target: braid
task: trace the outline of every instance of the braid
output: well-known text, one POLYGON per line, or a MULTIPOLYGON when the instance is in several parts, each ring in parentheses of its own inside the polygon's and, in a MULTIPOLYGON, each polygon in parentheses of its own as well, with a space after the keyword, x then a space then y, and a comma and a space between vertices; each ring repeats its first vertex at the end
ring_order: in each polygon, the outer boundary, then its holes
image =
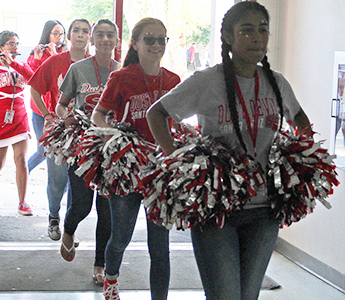
POLYGON ((234 69, 233 62, 229 55, 230 49, 231 51, 231 46, 225 42, 222 37, 223 42, 222 46, 222 50, 223 68, 225 81, 226 85, 226 89, 229 107, 234 128, 237 136, 241 145, 245 152, 247 152, 247 149, 240 131, 238 114, 236 101, 235 74, 234 69))
POLYGON ((279 132, 282 128, 283 118, 284 114, 283 109, 283 102, 280 90, 279 89, 278 85, 268 62, 268 61, 266 54, 261 62, 263 66, 263 69, 271 85, 276 96, 278 105, 280 110, 280 121, 279 132))

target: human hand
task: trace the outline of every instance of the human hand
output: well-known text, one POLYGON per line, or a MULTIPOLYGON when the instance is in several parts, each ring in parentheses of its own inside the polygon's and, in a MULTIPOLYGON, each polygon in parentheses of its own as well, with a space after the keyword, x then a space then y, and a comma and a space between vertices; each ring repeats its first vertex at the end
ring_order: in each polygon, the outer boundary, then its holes
POLYGON ((66 117, 64 122, 65 126, 66 127, 70 126, 75 123, 75 120, 73 115, 70 115, 66 117))
POLYGON ((43 131, 46 131, 47 127, 48 127, 53 123, 54 119, 54 117, 52 115, 48 114, 44 117, 44 126, 43 131))
POLYGON ((2 54, 1 57, 1 64, 7 67, 9 67, 12 62, 13 62, 12 53, 8 50, 4 50, 0 53, 2 54))
POLYGON ((43 47, 46 47, 42 44, 40 44, 36 46, 33 51, 34 51, 34 58, 37 60, 41 60, 45 48, 43 47))
POLYGON ((51 42, 45 46, 47 46, 47 51, 52 55, 56 54, 57 53, 56 51, 56 47, 55 43, 51 42))
POLYGON ((104 144, 105 144, 109 141, 112 136, 113 135, 105 135, 104 138, 104 144))

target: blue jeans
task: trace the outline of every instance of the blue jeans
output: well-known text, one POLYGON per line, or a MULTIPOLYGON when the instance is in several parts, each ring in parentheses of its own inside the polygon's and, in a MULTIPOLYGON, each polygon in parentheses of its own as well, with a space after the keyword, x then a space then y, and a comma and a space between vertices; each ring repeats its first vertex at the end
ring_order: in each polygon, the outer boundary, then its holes
MULTIPOLYGON (((94 191, 86 186, 83 178, 76 175, 75 172, 79 165, 73 165, 68 169, 71 188, 71 196, 72 200, 65 217, 64 224, 64 230, 68 235, 73 236, 79 223, 88 216, 92 208, 94 193, 94 191)), ((105 261, 105 250, 111 231, 111 220, 108 199, 107 199, 97 194, 96 203, 96 208, 98 216, 96 230, 96 242, 95 261, 94 266, 104 267, 105 261)))
POLYGON ((43 146, 39 146, 38 140, 43 136, 44 120, 44 118, 38 114, 32 111, 32 123, 36 137, 37 141, 37 149, 35 153, 29 158, 28 163, 28 169, 29 173, 38 165, 46 159, 45 155, 44 157, 44 152, 45 150, 43 146))
MULTIPOLYGON (((111 236, 108 242, 105 253, 106 265, 106 271, 107 277, 111 280, 118 278, 124 251, 131 240, 140 206, 142 198, 142 194, 131 194, 123 197, 114 195, 109 199, 112 220, 111 236)), ((169 241, 169 231, 163 227, 156 225, 147 219, 148 239, 148 245, 151 262, 150 273, 150 287, 152 300, 166 300, 168 293, 170 277, 169 241)))
POLYGON ((71 200, 69 184, 67 187, 68 181, 68 169, 66 164, 59 165, 55 164, 55 157, 47 158, 48 181, 47 188, 47 192, 49 207, 50 216, 53 218, 59 218, 59 213, 61 205, 61 201, 65 191, 68 186, 68 194, 67 209, 70 205, 71 200))
POLYGON ((258 208, 234 212, 232 216, 226 219, 223 229, 219 229, 214 220, 210 220, 201 228, 193 228, 191 232, 194 251, 199 271, 207 300, 253 300, 258 298, 263 278, 276 242, 279 228, 279 222, 269 217, 269 208, 258 208))

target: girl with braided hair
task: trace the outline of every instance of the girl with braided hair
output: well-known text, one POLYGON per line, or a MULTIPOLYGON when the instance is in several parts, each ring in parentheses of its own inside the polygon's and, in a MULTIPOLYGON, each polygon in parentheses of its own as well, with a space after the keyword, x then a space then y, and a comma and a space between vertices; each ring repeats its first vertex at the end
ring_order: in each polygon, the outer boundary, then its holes
POLYGON ((220 229, 215 220, 211 219, 204 224, 191 229, 193 248, 207 300, 242 299, 250 300, 258 298, 262 281, 278 235, 279 221, 271 217, 265 170, 267 166, 269 152, 275 135, 281 127, 283 117, 301 130, 309 126, 309 120, 300 106, 289 84, 283 75, 270 69, 266 54, 269 37, 269 16, 265 7, 256 2, 246 1, 235 4, 225 15, 221 28, 222 50, 222 63, 203 71, 197 72, 151 106, 147 114, 149 125, 154 137, 168 156, 175 150, 173 142, 166 125, 166 118, 171 117, 177 122, 196 114, 203 135, 221 139, 237 154, 247 154, 253 158, 258 168, 256 173, 258 180, 256 195, 244 205, 244 209, 231 212, 225 219, 224 226, 220 229))

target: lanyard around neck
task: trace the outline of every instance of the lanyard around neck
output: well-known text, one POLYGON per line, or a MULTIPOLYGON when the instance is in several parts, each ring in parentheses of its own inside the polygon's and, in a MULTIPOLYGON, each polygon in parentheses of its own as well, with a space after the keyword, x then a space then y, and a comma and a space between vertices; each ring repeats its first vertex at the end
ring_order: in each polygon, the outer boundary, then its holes
MULTIPOLYGON (((97 57, 93 56, 93 61, 96 74, 98 85, 98 90, 101 94, 103 92, 104 88, 102 84, 100 75, 99 68, 97 63, 96 58, 97 57)), ((113 70, 114 66, 114 62, 111 58, 110 67, 110 73, 113 70)))
POLYGON ((258 74, 259 73, 255 72, 255 93, 254 114, 253 113, 254 122, 253 127, 247 108, 236 76, 235 74, 235 81, 236 89, 239 99, 241 105, 243 110, 243 114, 246 121, 247 125, 253 145, 254 151, 254 157, 258 156, 257 155, 256 150, 256 146, 258 131, 258 126, 259 112, 258 105, 259 83, 259 79, 258 74))

